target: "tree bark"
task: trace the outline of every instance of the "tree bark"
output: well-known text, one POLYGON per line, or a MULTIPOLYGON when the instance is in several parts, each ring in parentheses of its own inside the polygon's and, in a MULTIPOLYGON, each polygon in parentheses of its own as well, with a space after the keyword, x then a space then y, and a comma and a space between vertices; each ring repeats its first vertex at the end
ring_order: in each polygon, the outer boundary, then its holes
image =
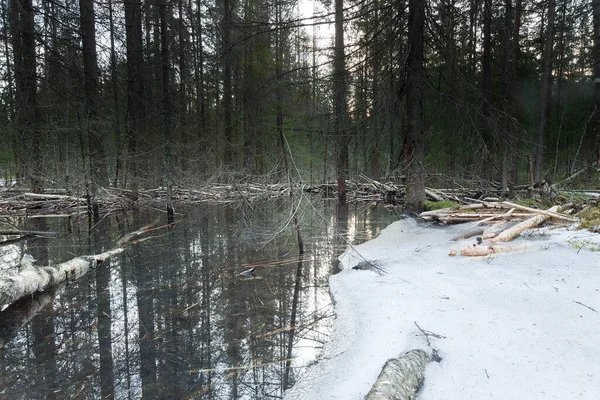
POLYGON ((544 49, 542 63, 542 75, 541 79, 539 109, 536 139, 536 146, 534 166, 534 181, 539 182, 542 177, 542 170, 544 147, 544 133, 548 107, 550 103, 551 95, 550 89, 552 77, 552 68, 554 52, 553 51, 555 7, 556 9, 556 0, 548 0, 547 15, 547 24, 544 42, 544 49))
POLYGON ((407 169, 406 188, 406 209, 416 211, 422 211, 422 204, 425 199, 424 170, 423 161, 424 157, 423 126, 422 86, 423 72, 423 43, 425 15, 425 0, 409 0, 409 23, 408 38, 409 50, 407 62, 407 97, 406 102, 407 106, 407 128, 405 152, 407 169))

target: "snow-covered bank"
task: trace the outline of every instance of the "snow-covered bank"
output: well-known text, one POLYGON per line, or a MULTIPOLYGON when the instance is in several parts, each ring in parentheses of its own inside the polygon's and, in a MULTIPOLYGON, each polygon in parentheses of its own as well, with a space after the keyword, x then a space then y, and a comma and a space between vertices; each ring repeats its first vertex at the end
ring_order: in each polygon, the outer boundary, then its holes
POLYGON ((552 230, 535 232, 514 242, 528 244, 525 252, 498 255, 493 258, 448 257, 449 250, 475 243, 475 238, 451 243, 451 238, 468 226, 440 228, 417 225, 412 219, 393 223, 376 239, 355 248, 366 260, 378 260, 389 273, 381 277, 371 271, 358 271, 350 268, 362 260, 352 249, 341 257, 345 270, 329 279, 337 316, 331 341, 325 346, 320 361, 311 367, 286 394, 285 399, 362 399, 367 394, 386 360, 414 348, 429 350, 426 339, 416 325, 444 338, 429 337, 432 346, 438 350, 443 362, 428 365, 419 399, 527 399, 600 399, 600 253, 574 247, 566 241, 578 243, 600 242, 600 237, 585 231, 552 230))

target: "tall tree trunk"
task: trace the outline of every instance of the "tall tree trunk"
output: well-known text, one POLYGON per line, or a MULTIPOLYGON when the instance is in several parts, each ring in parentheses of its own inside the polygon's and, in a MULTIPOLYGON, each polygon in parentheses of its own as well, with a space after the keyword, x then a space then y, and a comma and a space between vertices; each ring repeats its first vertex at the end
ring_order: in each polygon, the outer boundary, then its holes
POLYGON ((42 191, 42 162, 40 116, 38 104, 36 64, 36 55, 34 13, 32 0, 11 0, 9 7, 9 20, 12 36, 12 43, 14 59, 16 91, 15 90, 16 102, 17 130, 24 145, 22 159, 24 160, 25 176, 33 192, 38 193, 42 191))
POLYGON ((115 33, 112 0, 108 0, 109 21, 110 39, 110 76, 113 101, 113 126, 115 145, 115 160, 114 185, 116 188, 119 184, 119 182, 122 165, 121 121, 120 114, 120 107, 119 92, 117 70, 117 64, 115 44, 115 33))
POLYGON ((594 64, 594 73, 595 113, 594 125, 596 141, 596 161, 598 162, 598 166, 600 169, 600 0, 593 0, 592 3, 593 8, 594 44, 593 50, 594 64))
POLYGON ((425 11, 425 0, 409 0, 409 14, 408 39, 409 51, 407 61, 407 82, 406 86, 407 94, 406 104, 407 110, 407 127, 405 153, 407 169, 406 188, 406 209, 416 211, 422 210, 422 204, 425 199, 424 174, 423 112, 422 95, 424 35, 425 11))
POLYGON ((501 191, 508 192, 508 180, 510 160, 511 155, 510 148, 512 144, 511 138, 513 129, 512 126, 510 107, 510 98, 512 81, 511 80, 511 63, 515 61, 511 59, 512 53, 512 35, 514 26, 513 23, 513 9, 512 0, 504 0, 504 9, 503 44, 502 53, 503 60, 502 77, 502 95, 503 113, 502 120, 503 134, 501 138, 501 154, 500 173, 501 191))
POLYGON ((547 15, 547 24, 544 41, 544 49, 542 61, 542 73, 540 93, 539 109, 536 140, 536 144, 534 168, 534 178, 535 182, 539 182, 542 177, 542 170, 544 147, 544 135, 547 113, 551 97, 551 93, 550 89, 552 76, 552 66, 554 53, 553 51, 555 10, 556 6, 556 0, 548 0, 547 15))
POLYGON ((232 117, 233 111, 232 88, 232 76, 233 58, 231 46, 232 46, 232 37, 233 11, 232 0, 223 0, 224 16, 222 23, 222 41, 223 63, 223 97, 224 119, 224 150, 223 161, 226 166, 231 166, 233 159, 233 146, 232 142, 233 138, 233 126, 232 117))
POLYGON ((124 0, 127 55, 127 108, 128 112, 127 121, 127 135, 129 164, 128 162, 129 185, 132 191, 132 195, 133 201, 137 201, 138 197, 140 171, 140 161, 138 153, 138 144, 140 136, 143 131, 143 126, 145 117, 144 88, 143 78, 144 70, 144 64, 142 42, 141 0, 124 0))
MULTIPOLYGON (((522 98, 521 93, 519 70, 520 70, 520 35, 521 19, 523 4, 522 0, 516 0, 515 7, 513 29, 513 39, 511 53, 512 64, 511 67, 511 98, 513 121, 521 121, 522 98)), ((518 184, 519 168, 520 126, 517 126, 513 133, 512 142, 512 164, 511 169, 510 188, 518 184)))
POLYGON ((334 115, 336 138, 336 161, 338 192, 338 199, 340 204, 344 204, 346 200, 346 181, 349 172, 348 149, 348 137, 345 124, 346 120, 347 108, 346 100, 347 92, 345 62, 344 36, 343 15, 343 0, 335 0, 335 39, 333 69, 333 91, 334 115))
MULTIPOLYGON (((196 5, 196 19, 195 23, 192 23, 192 37, 194 49, 193 53, 194 71, 194 79, 196 91, 196 97, 195 104, 198 121, 198 137, 200 141, 201 148, 205 148, 205 123, 206 119, 205 112, 204 74, 204 60, 203 37, 201 1, 197 0, 196 5)), ((191 14, 192 4, 192 0, 189 0, 189 8, 191 14)))
POLYGON ((492 62, 491 49, 492 12, 492 0, 484 0, 483 29, 483 43, 482 66, 482 79, 483 101, 483 109, 484 117, 488 117, 490 105, 491 79, 491 66, 492 62))
POLYGON ((104 149, 104 143, 102 130, 100 126, 98 107, 99 97, 98 72, 96 45, 96 39, 95 20, 93 0, 80 0, 80 7, 81 29, 83 56, 84 88, 86 111, 86 123, 88 134, 88 138, 90 170, 90 181, 91 185, 90 198, 91 209, 95 218, 99 220, 97 196, 98 186, 108 186, 108 177, 106 167, 106 155, 104 149))
POLYGON ((174 213, 172 197, 173 184, 172 147, 172 123, 171 118, 172 108, 172 104, 170 84, 170 56, 168 38, 168 28, 167 19, 168 13, 167 0, 159 0, 160 29, 161 47, 162 102, 163 108, 163 117, 164 147, 165 176, 166 194, 166 201, 167 219, 170 224, 174 219, 174 213))

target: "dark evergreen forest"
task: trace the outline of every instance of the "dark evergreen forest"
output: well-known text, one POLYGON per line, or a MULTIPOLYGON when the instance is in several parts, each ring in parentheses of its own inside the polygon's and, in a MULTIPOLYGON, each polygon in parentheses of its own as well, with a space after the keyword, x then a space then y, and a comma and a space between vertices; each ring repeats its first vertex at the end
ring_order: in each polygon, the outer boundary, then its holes
MULTIPOLYGON (((597 167, 600 156, 600 0, 337 0, 333 1, 262 0, 2 0, 0 74, 1 136, 0 173, 5 183, 16 181, 37 193, 53 187, 80 188, 94 196, 100 187, 113 186, 137 192, 142 187, 197 187, 208 182, 287 182, 288 177, 307 184, 336 181, 342 199, 347 181, 363 175, 376 179, 407 180, 409 205, 422 201, 424 184, 441 187, 483 180, 504 191, 529 182, 560 181, 587 167, 597 167)), ((589 185, 594 175, 582 175, 580 183, 589 185)))

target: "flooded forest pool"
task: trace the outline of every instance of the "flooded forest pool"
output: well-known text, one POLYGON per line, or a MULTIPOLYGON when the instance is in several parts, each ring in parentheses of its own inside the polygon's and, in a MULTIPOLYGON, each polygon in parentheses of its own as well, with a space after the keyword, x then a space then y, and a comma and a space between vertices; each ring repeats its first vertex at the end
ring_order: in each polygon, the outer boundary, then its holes
POLYGON ((0 275, 16 273, 22 259, 32 257, 37 265, 57 264, 83 254, 95 254, 116 247, 118 238, 159 218, 158 228, 141 236, 122 253, 111 258, 79 279, 15 304, 0 312, 0 398, 99 399, 261 399, 282 398, 285 389, 291 387, 304 368, 314 362, 322 346, 328 339, 334 316, 327 285, 329 275, 336 272, 338 256, 351 244, 357 244, 376 237, 382 228, 398 218, 397 212, 372 203, 339 207, 335 202, 304 199, 298 213, 305 247, 305 255, 300 258, 288 201, 274 201, 242 205, 202 205, 177 210, 176 222, 171 229, 165 228, 166 216, 161 211, 148 209, 107 217, 91 228, 85 216, 32 218, 15 220, 24 229, 59 232, 59 238, 36 238, 0 245, 0 275), (255 266, 255 276, 244 276, 239 273, 255 266))

